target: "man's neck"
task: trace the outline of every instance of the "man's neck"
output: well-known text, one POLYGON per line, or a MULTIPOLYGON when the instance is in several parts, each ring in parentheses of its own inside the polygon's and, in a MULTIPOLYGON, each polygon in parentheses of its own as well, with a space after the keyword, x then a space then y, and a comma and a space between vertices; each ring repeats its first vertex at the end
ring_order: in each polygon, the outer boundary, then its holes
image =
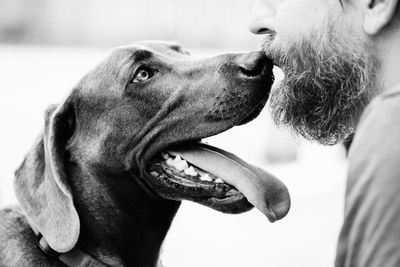
POLYGON ((389 36, 383 37, 377 44, 378 55, 380 63, 379 69, 377 77, 377 85, 378 93, 383 93, 400 84, 400 30, 399 28, 398 33, 394 33, 389 36))
POLYGON ((80 218, 81 226, 81 232, 77 246, 84 251, 105 264, 115 266, 146 266, 153 267, 157 265, 160 249, 169 228, 179 206, 180 202, 166 200, 161 202, 153 199, 143 190, 139 186, 129 174, 122 174, 118 177, 99 177, 100 174, 77 178, 76 177, 85 173, 77 169, 73 171, 74 180, 78 182, 72 184, 72 191, 79 190, 74 196, 74 202, 80 218))

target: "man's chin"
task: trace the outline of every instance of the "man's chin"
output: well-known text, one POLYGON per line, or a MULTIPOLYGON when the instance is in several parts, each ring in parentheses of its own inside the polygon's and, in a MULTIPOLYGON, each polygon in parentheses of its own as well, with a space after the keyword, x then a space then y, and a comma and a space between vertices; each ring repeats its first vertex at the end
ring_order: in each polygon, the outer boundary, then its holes
POLYGON ((307 139, 326 145, 333 145, 347 140, 354 130, 365 107, 371 99, 371 89, 374 85, 376 69, 376 62, 370 51, 357 39, 345 36, 332 26, 329 32, 324 32, 321 37, 317 35, 298 44, 294 44, 284 48, 280 44, 277 39, 265 42, 263 50, 283 72, 285 76, 281 82, 275 86, 270 95, 270 105, 272 116, 276 124, 289 127, 296 133, 307 139))
POLYGON ((283 91, 289 89, 276 88, 271 92, 270 105, 272 116, 275 123, 279 126, 283 126, 289 128, 295 133, 310 141, 318 142, 323 145, 334 145, 346 141, 353 132, 354 134, 354 123, 348 120, 347 114, 342 114, 339 109, 330 113, 323 105, 319 106, 312 102, 313 107, 304 108, 311 105, 307 101, 303 102, 300 100, 285 98, 283 91))

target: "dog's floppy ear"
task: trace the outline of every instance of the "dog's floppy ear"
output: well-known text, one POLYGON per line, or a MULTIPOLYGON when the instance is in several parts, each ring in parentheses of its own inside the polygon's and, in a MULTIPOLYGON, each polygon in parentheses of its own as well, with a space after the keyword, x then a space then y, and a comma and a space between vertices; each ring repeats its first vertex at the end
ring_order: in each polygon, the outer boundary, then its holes
POLYGON ((73 133, 75 126, 75 114, 72 101, 67 99, 64 103, 58 106, 49 107, 45 115, 45 126, 43 135, 39 137, 19 168, 15 173, 15 177, 14 186, 17 198, 32 225, 36 227, 53 249, 58 252, 65 252, 73 248, 77 241, 79 235, 80 225, 78 214, 74 206, 71 191, 65 169, 66 156, 66 143, 73 133))

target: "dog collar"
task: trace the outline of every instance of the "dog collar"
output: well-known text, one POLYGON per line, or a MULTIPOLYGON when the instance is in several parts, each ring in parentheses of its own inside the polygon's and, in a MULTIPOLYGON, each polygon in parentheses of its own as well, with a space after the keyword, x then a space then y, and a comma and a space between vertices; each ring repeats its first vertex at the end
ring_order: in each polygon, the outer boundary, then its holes
POLYGON ((32 229, 35 235, 35 239, 36 243, 42 252, 43 252, 48 256, 52 258, 57 258, 65 264, 70 267, 87 267, 92 266, 107 267, 107 265, 98 261, 88 254, 79 249, 80 248, 75 247, 71 250, 65 253, 60 253, 52 249, 46 240, 40 232, 36 228, 31 225, 31 229, 32 229))

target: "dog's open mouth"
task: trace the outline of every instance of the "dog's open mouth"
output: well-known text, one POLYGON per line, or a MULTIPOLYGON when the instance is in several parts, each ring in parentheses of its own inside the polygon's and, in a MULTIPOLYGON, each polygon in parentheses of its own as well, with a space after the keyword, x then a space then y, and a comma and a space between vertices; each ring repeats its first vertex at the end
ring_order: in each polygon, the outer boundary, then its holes
POLYGON ((286 186, 277 179, 266 172, 247 163, 231 153, 200 142, 191 142, 168 148, 152 159, 148 167, 149 174, 164 185, 156 188, 157 192, 164 197, 172 199, 188 199, 227 213, 240 213, 250 210, 253 205, 266 215, 271 222, 281 219, 286 215, 290 207, 290 198, 286 186))
POLYGON ((152 166, 153 170, 151 173, 154 176, 158 177, 163 174, 167 175, 170 182, 171 182, 193 188, 195 191, 204 191, 202 192, 198 192, 199 197, 211 197, 222 198, 231 196, 235 194, 240 194, 240 192, 230 185, 226 183, 219 177, 183 159, 179 152, 175 152, 171 150, 171 151, 161 153, 162 159, 154 165, 152 166))

